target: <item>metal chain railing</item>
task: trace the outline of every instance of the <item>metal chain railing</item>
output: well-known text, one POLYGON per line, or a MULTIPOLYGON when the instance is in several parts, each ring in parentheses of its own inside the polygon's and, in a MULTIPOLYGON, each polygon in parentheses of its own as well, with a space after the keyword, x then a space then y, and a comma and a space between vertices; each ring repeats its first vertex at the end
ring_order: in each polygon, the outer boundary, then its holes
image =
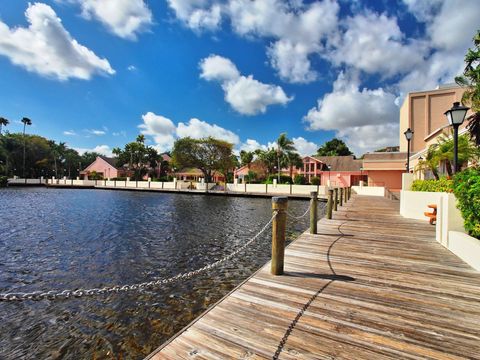
POLYGON ((297 220, 301 219, 307 215, 308 214, 309 214, 311 207, 311 202, 310 202, 308 207, 304 214, 303 214, 300 216, 296 216, 291 213, 287 211, 287 213, 288 217, 293 218, 291 219, 297 220))
POLYGON ((45 292, 39 291, 27 293, 20 292, 16 293, 10 293, 0 294, 0 302, 24 301, 29 300, 37 301, 46 299, 50 300, 67 299, 74 297, 93 296, 105 294, 124 292, 144 289, 158 287, 173 283, 182 280, 186 280, 204 272, 212 269, 220 265, 226 261, 232 258, 241 252, 251 244, 271 225, 277 214, 276 210, 272 217, 258 233, 250 239, 243 245, 233 252, 219 260, 200 268, 189 272, 181 273, 169 278, 134 284, 120 286, 118 285, 100 288, 69 290, 57 291, 59 290, 53 290, 45 292))

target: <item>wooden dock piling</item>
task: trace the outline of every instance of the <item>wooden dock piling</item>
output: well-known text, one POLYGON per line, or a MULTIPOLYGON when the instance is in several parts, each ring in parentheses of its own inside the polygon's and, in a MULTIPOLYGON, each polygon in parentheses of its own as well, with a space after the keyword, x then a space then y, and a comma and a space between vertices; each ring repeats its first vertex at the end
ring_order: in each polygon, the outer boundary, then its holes
POLYGON ((271 272, 274 275, 282 275, 284 271, 285 236, 286 234, 286 223, 288 203, 288 197, 272 197, 272 210, 278 212, 272 223, 272 249, 271 272))
POLYGON ((310 193, 311 195, 310 206, 311 204, 310 211, 310 234, 317 234, 318 211, 317 209, 318 197, 318 192, 315 191, 310 193))
POLYGON ((327 218, 328 219, 332 219, 333 201, 334 201, 333 196, 334 191, 333 189, 329 189, 328 192, 327 209, 327 214, 326 212, 327 218))
POLYGON ((334 208, 333 206, 334 211, 338 211, 338 188, 334 188, 334 208))

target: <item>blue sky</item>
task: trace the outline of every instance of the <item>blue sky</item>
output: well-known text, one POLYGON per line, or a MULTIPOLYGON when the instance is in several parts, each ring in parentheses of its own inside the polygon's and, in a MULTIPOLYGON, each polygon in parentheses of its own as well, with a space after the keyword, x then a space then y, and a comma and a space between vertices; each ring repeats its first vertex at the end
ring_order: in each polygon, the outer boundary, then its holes
POLYGON ((60 141, 82 151, 94 149, 107 154, 114 148, 132 140, 142 131, 150 143, 161 151, 168 150, 176 138, 184 136, 202 137, 211 135, 233 142, 237 150, 270 146, 281 132, 287 132, 302 154, 314 153, 318 146, 335 136, 344 139, 357 155, 385 146, 398 144, 398 111, 404 95, 410 91, 434 88, 438 83, 449 83, 463 68, 463 57, 476 30, 480 13, 480 2, 467 0, 340 1, 218 0, 60 0, 37 2, 0 0, 0 115, 12 120, 8 131, 21 131, 20 119, 24 116, 31 118, 34 125, 27 131, 60 141))

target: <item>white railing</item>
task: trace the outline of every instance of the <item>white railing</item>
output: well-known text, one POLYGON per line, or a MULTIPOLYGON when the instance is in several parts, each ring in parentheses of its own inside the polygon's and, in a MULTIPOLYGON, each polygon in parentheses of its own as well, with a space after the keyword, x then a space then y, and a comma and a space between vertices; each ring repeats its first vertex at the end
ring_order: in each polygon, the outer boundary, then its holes
MULTIPOLYGON (((137 181, 133 180, 82 180, 61 178, 61 179, 50 178, 46 179, 22 179, 17 178, 8 180, 10 184, 44 184, 58 186, 92 187, 105 188, 130 188, 162 190, 181 190, 186 191, 191 190, 202 191, 206 191, 207 184, 198 182, 182 181, 180 180, 168 182, 164 182, 141 180, 137 181)), ((310 195, 310 192, 317 191, 319 196, 325 196, 328 191, 328 186, 286 184, 237 184, 227 183, 227 192, 232 193, 247 193, 277 195, 310 195)), ((209 182, 208 189, 210 190, 217 184, 209 182)))

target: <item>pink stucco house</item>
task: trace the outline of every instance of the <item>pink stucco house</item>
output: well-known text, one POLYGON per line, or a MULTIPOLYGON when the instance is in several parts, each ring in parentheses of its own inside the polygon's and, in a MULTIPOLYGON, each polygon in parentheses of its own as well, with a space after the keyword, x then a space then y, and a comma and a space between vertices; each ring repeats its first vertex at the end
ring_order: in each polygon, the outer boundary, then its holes
POLYGON ((368 186, 383 186, 394 191, 400 190, 402 186, 402 173, 406 173, 406 166, 407 152, 374 152, 372 153, 368 153, 364 155, 363 164, 363 172, 368 175, 368 186))
POLYGON ((366 181, 366 174, 362 172, 362 160, 356 160, 353 155, 347 156, 307 156, 303 158, 303 169, 299 170, 299 174, 305 176, 308 182, 311 182, 313 177, 319 177, 321 185, 342 186, 349 186, 358 185, 361 179, 362 180, 366 181))
POLYGON ((90 173, 95 172, 100 175, 105 179, 125 176, 125 172, 124 169, 116 167, 116 159, 104 156, 97 156, 94 162, 90 164, 87 168, 80 172, 80 175, 85 179, 87 179, 90 173))

